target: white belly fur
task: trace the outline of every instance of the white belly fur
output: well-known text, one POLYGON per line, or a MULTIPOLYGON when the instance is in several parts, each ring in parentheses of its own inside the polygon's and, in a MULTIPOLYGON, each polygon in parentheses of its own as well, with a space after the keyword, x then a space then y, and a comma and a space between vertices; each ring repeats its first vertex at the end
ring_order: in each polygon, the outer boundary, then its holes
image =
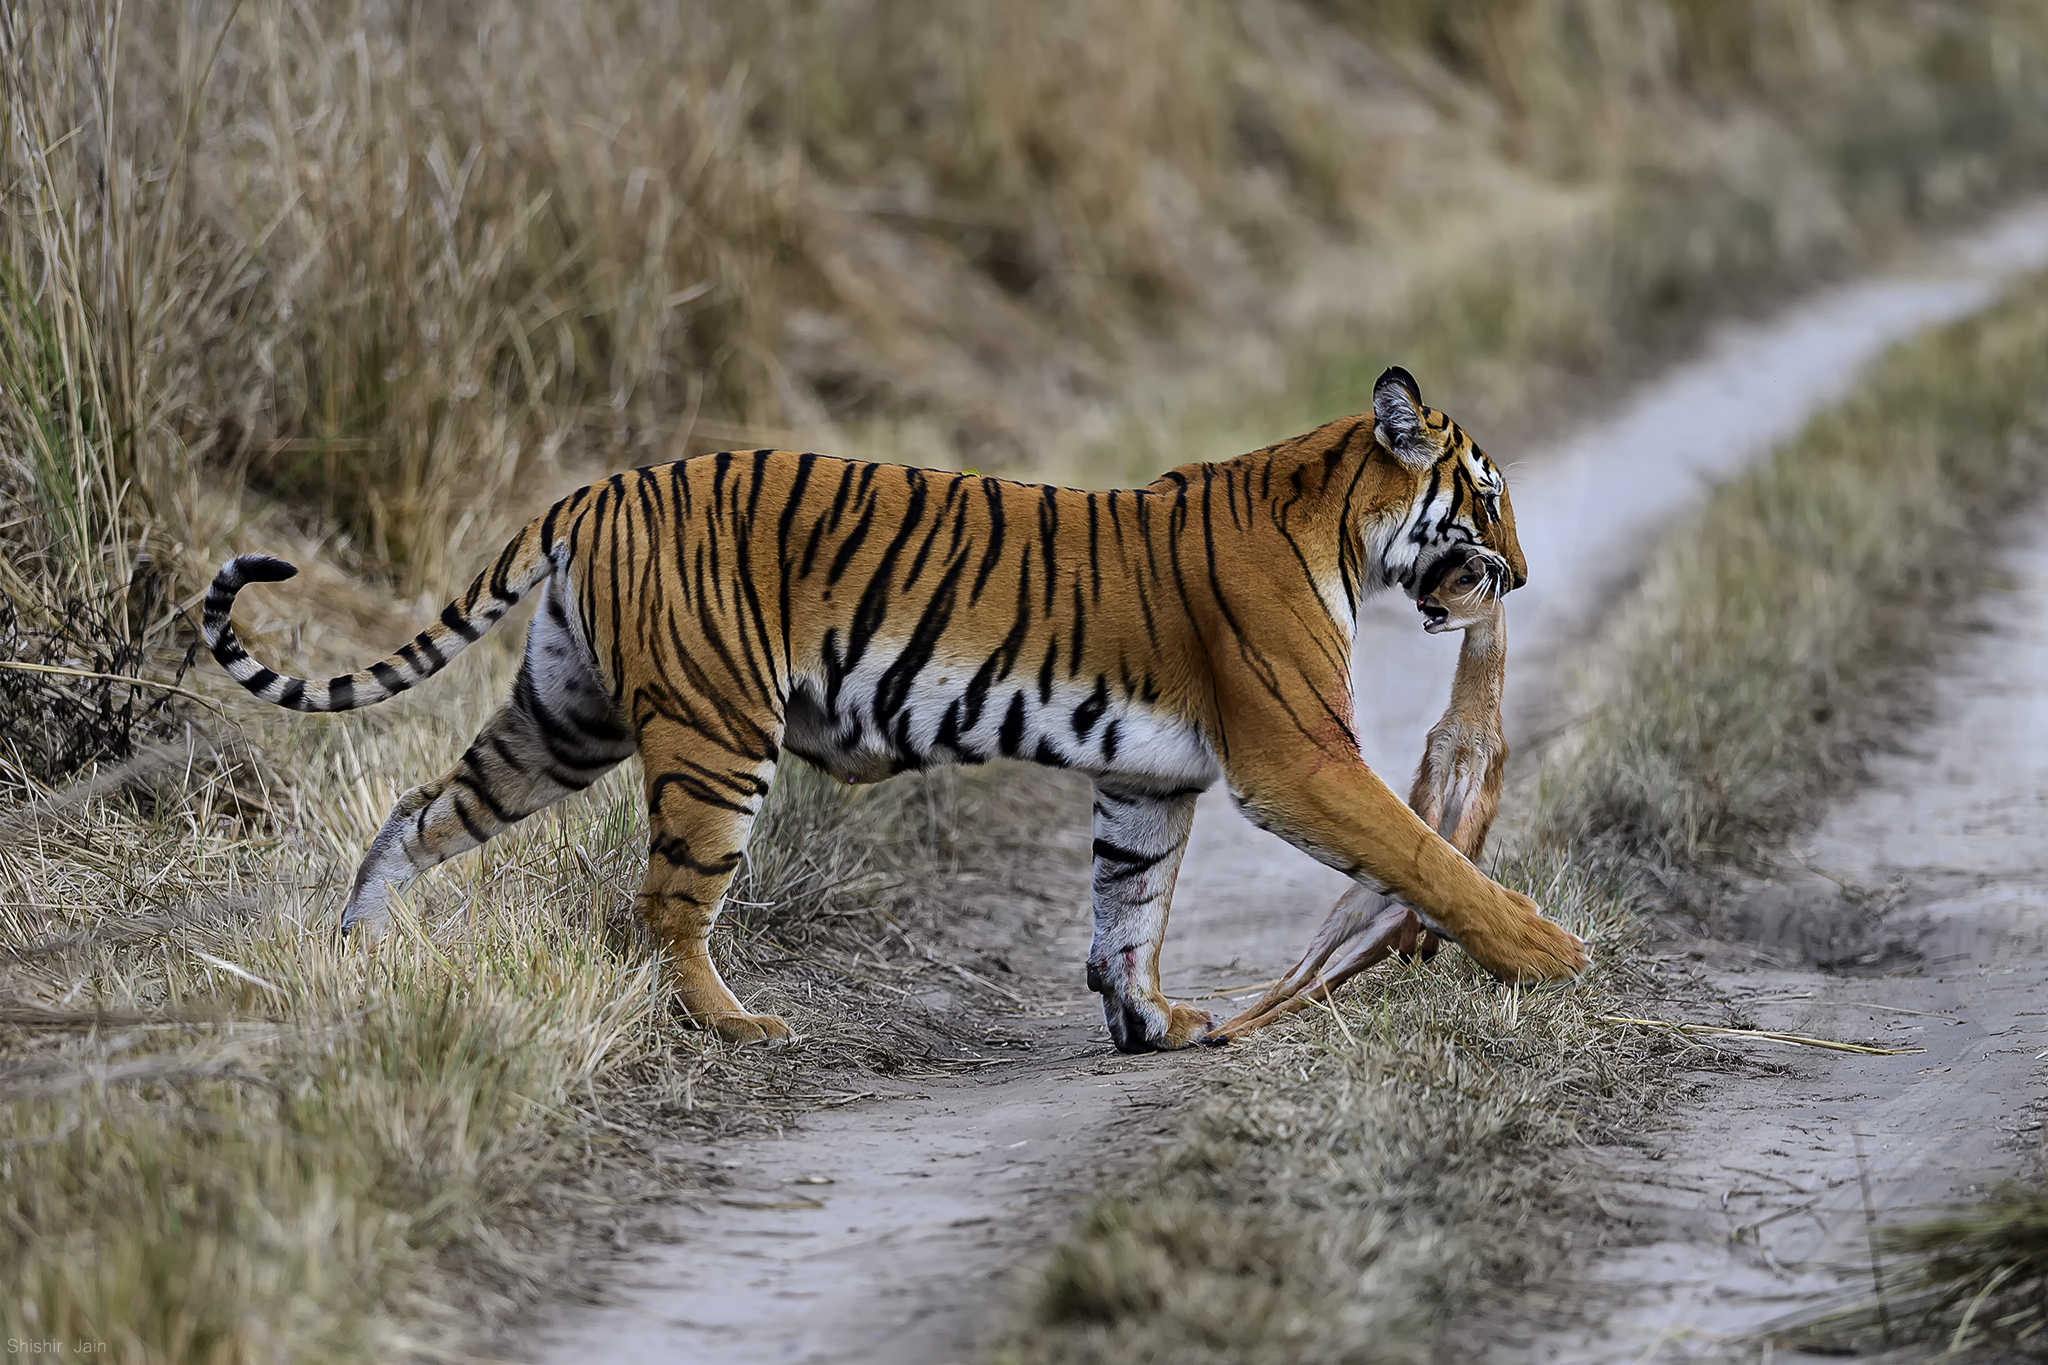
POLYGON ((978 715, 966 724, 967 692, 984 658, 969 662, 934 659, 916 678, 901 709, 880 723, 875 714, 877 688, 895 656, 887 651, 847 673, 831 714, 825 711, 826 683, 822 677, 798 675, 787 715, 785 746, 848 782, 877 781, 904 770, 1005 757, 1055 763, 1097 776, 1114 775, 1172 788, 1207 788, 1221 773, 1213 749, 1196 728, 1111 687, 1098 699, 1094 678, 1056 678, 1046 690, 1035 671, 1023 667, 990 684, 978 715), (941 740, 948 709, 955 714, 955 734, 941 740))

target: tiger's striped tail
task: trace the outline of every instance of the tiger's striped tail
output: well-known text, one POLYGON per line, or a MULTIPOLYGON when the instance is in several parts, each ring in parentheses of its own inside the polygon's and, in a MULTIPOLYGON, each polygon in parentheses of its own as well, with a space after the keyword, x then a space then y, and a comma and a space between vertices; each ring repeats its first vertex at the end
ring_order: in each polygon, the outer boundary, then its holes
POLYGON ((215 658, 245 689, 269 703, 304 712, 338 712, 376 704, 411 688, 430 677, 499 622, 510 608, 555 568, 551 557, 540 549, 536 522, 513 539, 494 565, 479 575, 465 594, 445 607, 437 623, 385 658, 361 670, 319 681, 282 675, 256 661, 239 643, 229 618, 236 594, 250 583, 283 581, 298 574, 297 566, 268 555, 239 555, 222 566, 209 589, 203 609, 202 638, 215 658))

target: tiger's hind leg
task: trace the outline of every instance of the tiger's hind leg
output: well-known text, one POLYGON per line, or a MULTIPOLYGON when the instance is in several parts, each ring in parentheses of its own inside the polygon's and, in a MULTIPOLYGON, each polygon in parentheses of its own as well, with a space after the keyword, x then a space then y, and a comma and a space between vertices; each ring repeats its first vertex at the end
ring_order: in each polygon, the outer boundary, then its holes
POLYGON ((747 1012, 722 978, 710 954, 710 938, 740 860, 753 821, 767 795, 775 769, 774 747, 764 757, 727 747, 694 726, 663 720, 643 727, 642 740, 649 815, 649 864, 635 904, 664 955, 679 997, 692 1019, 730 1041, 781 1043, 792 1036, 788 1025, 779 1016, 747 1012))
POLYGON ((342 931, 380 929, 390 894, 446 860, 478 846, 532 814, 590 785, 636 751, 634 740, 591 666, 572 608, 566 579, 551 580, 528 635, 525 656, 510 700, 491 717, 453 768, 433 781, 402 794, 359 866, 340 924, 342 931))

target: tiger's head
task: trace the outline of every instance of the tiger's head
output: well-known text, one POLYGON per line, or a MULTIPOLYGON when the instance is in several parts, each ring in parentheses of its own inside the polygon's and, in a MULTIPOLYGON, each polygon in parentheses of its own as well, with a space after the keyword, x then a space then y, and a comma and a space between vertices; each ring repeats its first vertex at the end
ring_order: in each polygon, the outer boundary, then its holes
POLYGON ((1505 478, 1458 424, 1441 411, 1422 405, 1418 384, 1404 368, 1387 369, 1374 384, 1374 437, 1412 481, 1412 495, 1382 532, 1386 537, 1380 558, 1385 584, 1402 589, 1423 615, 1425 629, 1433 633, 1462 629, 1489 614, 1497 598, 1526 584, 1527 574, 1505 478))

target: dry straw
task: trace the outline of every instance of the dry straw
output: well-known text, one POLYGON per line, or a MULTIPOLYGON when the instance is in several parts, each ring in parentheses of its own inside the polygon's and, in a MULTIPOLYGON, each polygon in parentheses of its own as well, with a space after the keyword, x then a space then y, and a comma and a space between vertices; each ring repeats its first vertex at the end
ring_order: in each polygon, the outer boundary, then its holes
POLYGON ((1666 1030, 1685 1035, 1752 1039, 1847 1053, 1882 1056, 1908 1055, 1924 1052, 1924 1048, 1885 1048, 1782 1032, 1633 1017, 1609 1014, 1599 1016, 1599 1022, 1666 1030))

